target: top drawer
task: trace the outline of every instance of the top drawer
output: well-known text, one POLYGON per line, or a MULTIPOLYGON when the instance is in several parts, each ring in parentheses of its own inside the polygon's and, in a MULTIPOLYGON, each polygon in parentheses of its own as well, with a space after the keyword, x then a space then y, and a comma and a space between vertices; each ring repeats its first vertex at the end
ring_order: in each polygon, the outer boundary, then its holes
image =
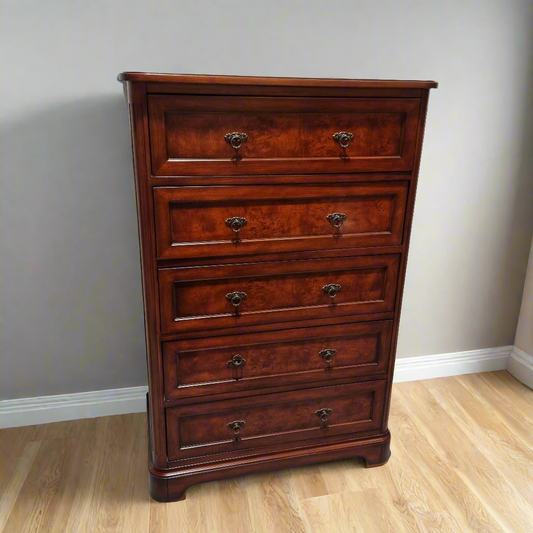
POLYGON ((150 95, 148 99, 152 169, 154 176, 193 175, 210 175, 336 173, 359 171, 410 171, 413 164, 419 107, 419 99, 401 98, 312 98, 150 95), (232 139, 226 135, 234 133, 245 134, 245 139, 234 137, 233 142, 237 149, 230 144, 232 139), (349 138, 335 137, 336 133, 347 133, 349 138))

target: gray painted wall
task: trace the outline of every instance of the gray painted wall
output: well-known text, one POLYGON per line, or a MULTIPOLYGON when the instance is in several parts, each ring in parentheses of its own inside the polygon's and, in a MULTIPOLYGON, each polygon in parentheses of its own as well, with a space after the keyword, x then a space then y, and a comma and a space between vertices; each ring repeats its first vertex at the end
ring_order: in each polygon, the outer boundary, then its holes
POLYGON ((141 385, 146 382, 142 308, 135 206, 127 112, 116 76, 121 70, 281 76, 434 79, 442 84, 431 96, 399 344, 400 358, 512 344, 514 338, 533 226, 533 203, 531 107, 532 82, 531 2, 525 0, 420 2, 378 1, 180 1, 143 2, 139 0, 38 2, 2 0, 0 22, 1 55, 0 234, 0 399, 55 394, 141 385))

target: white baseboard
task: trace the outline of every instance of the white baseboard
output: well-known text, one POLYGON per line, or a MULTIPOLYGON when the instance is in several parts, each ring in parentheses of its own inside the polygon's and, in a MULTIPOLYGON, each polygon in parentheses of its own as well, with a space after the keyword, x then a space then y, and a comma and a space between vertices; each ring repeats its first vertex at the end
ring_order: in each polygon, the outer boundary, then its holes
MULTIPOLYGON (((78 419, 141 412, 146 411, 146 387, 132 387, 128 388, 49 396, 0 401, 0 428, 23 426, 78 419)), ((396 364, 394 382, 400 382, 506 369, 513 346, 502 347, 419 357, 397 359, 396 364)), ((526 362, 516 362, 533 373, 532 361, 528 362, 526 353, 515 350, 517 356, 526 362)))
POLYGON ((142 412, 146 410, 146 398, 147 386, 135 387, 78 393, 50 396, 26 398, 0 401, 0 428, 15 427, 79 419, 142 412))
POLYGON ((514 346, 508 361, 507 370, 520 381, 533 390, 533 356, 514 346))
POLYGON ((506 369, 512 346, 500 347, 442 354, 436 355, 396 359, 394 382, 403 382, 466 374, 500 370, 506 369))

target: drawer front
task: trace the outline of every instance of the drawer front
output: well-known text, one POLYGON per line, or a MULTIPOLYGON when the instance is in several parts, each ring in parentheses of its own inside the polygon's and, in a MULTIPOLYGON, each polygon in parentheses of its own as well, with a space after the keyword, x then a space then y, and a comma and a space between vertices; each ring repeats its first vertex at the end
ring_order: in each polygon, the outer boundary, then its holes
POLYGON ((396 245, 401 244, 408 187, 408 181, 306 186, 285 185, 275 186, 175 187, 156 188, 154 192, 156 218, 157 252, 159 259, 166 259, 287 252, 292 251, 396 245))
POLYGON ((361 323, 357 323, 250 334, 227 337, 216 337, 168 342, 163 344, 164 373, 165 377, 165 395, 167 399, 176 399, 184 397, 193 397, 284 385, 385 373, 388 367, 392 320, 361 323))
POLYGON ((400 257, 399 253, 382 255, 327 259, 269 262, 248 264, 159 269, 159 277, 162 332, 167 333, 205 329, 228 328, 257 324, 392 311, 394 306, 400 257))
MULTIPOLYGON (((157 176, 188 175, 295 174, 364 171, 410 171, 413 165, 420 99, 397 98, 307 98, 151 95, 148 99, 150 135, 153 174, 157 176), (233 148, 225 135, 233 133, 246 134, 246 139, 238 149, 233 148), (336 133, 348 133, 354 137, 345 149, 333 138, 336 133)), ((233 144, 238 145, 240 141, 236 139, 233 144)))
POLYGON ((294 441, 316 439, 380 429, 383 413, 386 380, 344 385, 339 385, 285 393, 242 398, 234 400, 175 407, 166 410, 169 461, 190 457, 241 450, 294 441), (331 410, 325 413, 327 420, 323 421, 317 411, 323 409, 331 410))

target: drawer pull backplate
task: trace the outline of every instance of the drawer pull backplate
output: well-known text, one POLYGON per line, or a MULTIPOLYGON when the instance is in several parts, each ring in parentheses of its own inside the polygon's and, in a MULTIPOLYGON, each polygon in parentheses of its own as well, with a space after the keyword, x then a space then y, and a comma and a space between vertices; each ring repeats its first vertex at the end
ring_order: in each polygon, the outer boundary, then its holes
POLYGON ((324 408, 317 410, 315 413, 320 419, 323 424, 327 424, 328 418, 332 413, 332 409, 328 408, 324 408))
POLYGON ((346 219, 347 218, 346 214, 342 213, 331 213, 333 214, 328 214, 326 218, 331 223, 333 227, 337 229, 341 227, 343 223, 346 219))
POLYGON ((353 133, 347 132, 341 131, 343 132, 338 132, 334 134, 333 133, 333 137, 334 141, 338 143, 343 149, 347 148, 350 144, 354 137, 353 133))
POLYGON ((246 299, 246 295, 247 296, 245 292, 233 292, 226 294, 226 298, 234 307, 238 308, 241 303, 246 299))
POLYGON ((245 425, 245 421, 234 421, 227 424, 227 427, 232 430, 235 436, 237 437, 241 430, 245 425))
POLYGON ((333 349, 325 349, 321 351, 320 350, 319 354, 324 360, 327 364, 331 363, 334 357, 337 353, 337 350, 333 349))
POLYGON ((226 225, 235 233, 238 234, 241 230, 247 223, 247 219, 242 217, 232 217, 225 220, 226 225))
POLYGON ((246 133, 232 132, 234 133, 227 133, 224 138, 233 149, 237 150, 241 147, 243 143, 247 141, 248 137, 246 133))
POLYGON ((246 362, 246 358, 245 360, 240 354, 235 354, 232 358, 232 359, 227 362, 227 366, 230 367, 241 367, 245 366, 246 362))
POLYGON ((342 287, 338 284, 328 284, 323 287, 322 290, 333 300, 337 295, 340 291, 342 287))

